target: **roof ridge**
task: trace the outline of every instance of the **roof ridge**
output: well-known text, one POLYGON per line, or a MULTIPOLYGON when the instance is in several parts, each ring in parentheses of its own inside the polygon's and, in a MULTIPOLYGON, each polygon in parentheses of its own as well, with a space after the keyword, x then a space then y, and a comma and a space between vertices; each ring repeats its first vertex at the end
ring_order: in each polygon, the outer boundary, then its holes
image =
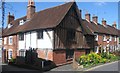
POLYGON ((65 5, 69 3, 74 3, 72 2, 68 2, 66 3, 55 6, 48 8, 44 9, 40 11, 36 12, 37 13, 50 9, 59 7, 65 5))

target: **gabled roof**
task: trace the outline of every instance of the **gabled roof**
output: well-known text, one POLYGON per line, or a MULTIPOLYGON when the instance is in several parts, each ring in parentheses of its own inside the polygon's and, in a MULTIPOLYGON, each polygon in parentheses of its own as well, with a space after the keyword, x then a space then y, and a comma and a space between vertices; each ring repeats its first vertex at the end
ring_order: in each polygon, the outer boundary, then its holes
POLYGON ((118 35, 119 37, 119 34, 118 29, 114 28, 113 26, 107 25, 107 28, 112 35, 118 35))
MULTIPOLYGON (((83 20, 85 27, 86 25, 89 29, 89 31, 90 29, 93 34, 96 33, 104 34, 113 35, 118 35, 118 29, 115 28, 109 25, 104 26, 98 23, 96 24, 93 22, 92 21, 88 22, 87 20, 83 20)), ((87 28, 86 27, 86 29, 87 29, 87 28)), ((90 32, 89 33, 90 35, 90 32)))
POLYGON ((33 17, 28 21, 23 24, 25 25, 19 25, 19 20, 21 20, 25 18, 26 20, 26 17, 21 18, 13 21, 12 24, 15 25, 6 31, 8 32, 4 32, 3 36, 14 34, 18 33, 19 32, 25 32, 38 29, 42 29, 53 28, 57 26, 63 19, 71 7, 74 3, 75 2, 71 2, 61 5, 51 8, 46 9, 35 13, 33 17))
POLYGON ((90 25, 89 22, 85 21, 87 20, 82 19, 82 23, 81 24, 85 35, 86 34, 93 35, 93 31, 92 30, 89 26, 90 25))
POLYGON ((25 20, 26 18, 26 16, 22 17, 11 22, 10 24, 14 25, 10 28, 6 27, 3 31, 2 36, 7 36, 14 32, 15 32, 15 30, 19 25, 19 21, 21 20, 25 20))
POLYGON ((119 38, 120 36, 120 30, 118 30, 119 38))

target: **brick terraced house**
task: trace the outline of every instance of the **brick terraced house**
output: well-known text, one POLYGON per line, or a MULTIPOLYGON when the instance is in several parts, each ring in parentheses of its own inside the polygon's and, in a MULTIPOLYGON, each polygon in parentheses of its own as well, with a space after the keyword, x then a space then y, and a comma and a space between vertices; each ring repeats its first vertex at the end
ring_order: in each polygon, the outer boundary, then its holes
POLYGON ((110 50, 109 49, 113 50, 117 49, 118 41, 117 42, 118 35, 118 31, 116 28, 115 24, 114 22, 114 27, 107 25, 105 20, 102 21, 102 25, 97 22, 97 16, 95 16, 93 17, 93 21, 90 21, 90 14, 87 13, 85 16, 86 19, 82 19, 81 14, 81 10, 79 10, 76 3, 74 2, 70 2, 54 7, 50 8, 37 12, 35 12, 34 0, 29 0, 27 8, 27 15, 22 17, 18 19, 14 19, 15 17, 9 13, 8 18, 8 24, 6 28, 4 29, 2 37, 3 37, 3 43, 2 41, 3 47, 3 53, 2 51, 3 57, 3 62, 7 61, 12 58, 16 58, 16 56, 25 56, 25 53, 20 52, 23 51, 25 51, 31 48, 37 49, 38 57, 41 58, 53 61, 56 65, 65 64, 69 62, 72 62, 73 56, 74 54, 76 59, 77 58, 83 54, 87 54, 91 52, 89 51, 94 51, 97 53, 101 52, 99 50, 100 48, 104 48, 104 51, 108 51, 106 49, 110 50))

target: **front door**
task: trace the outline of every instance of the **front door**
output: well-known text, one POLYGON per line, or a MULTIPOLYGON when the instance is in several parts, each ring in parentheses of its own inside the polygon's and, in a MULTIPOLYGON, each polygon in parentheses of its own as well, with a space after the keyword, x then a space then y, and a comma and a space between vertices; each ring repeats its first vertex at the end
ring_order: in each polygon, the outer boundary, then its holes
POLYGON ((74 51, 74 49, 66 49, 66 60, 68 61, 73 59, 74 51))

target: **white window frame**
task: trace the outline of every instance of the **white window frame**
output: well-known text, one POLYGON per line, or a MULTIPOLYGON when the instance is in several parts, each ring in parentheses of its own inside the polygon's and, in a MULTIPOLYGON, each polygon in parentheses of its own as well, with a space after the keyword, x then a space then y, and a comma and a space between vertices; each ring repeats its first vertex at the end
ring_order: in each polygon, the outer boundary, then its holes
POLYGON ((9 36, 9 45, 12 45, 13 43, 13 36, 9 36))
POLYGON ((115 41, 117 41, 117 37, 116 36, 114 37, 115 41))
POLYGON ((99 53, 99 47, 97 46, 95 46, 95 53, 99 53))
POLYGON ((4 40, 4 44, 7 44, 7 37, 5 37, 4 40))
POLYGON ((112 36, 110 36, 110 41, 112 41, 112 36))
POLYGON ((9 49, 8 52, 8 59, 12 59, 13 50, 11 49, 9 49))
POLYGON ((108 40, 106 39, 106 35, 103 35, 103 41, 104 41, 108 40))
POLYGON ((95 41, 98 41, 98 34, 95 34, 95 41))

